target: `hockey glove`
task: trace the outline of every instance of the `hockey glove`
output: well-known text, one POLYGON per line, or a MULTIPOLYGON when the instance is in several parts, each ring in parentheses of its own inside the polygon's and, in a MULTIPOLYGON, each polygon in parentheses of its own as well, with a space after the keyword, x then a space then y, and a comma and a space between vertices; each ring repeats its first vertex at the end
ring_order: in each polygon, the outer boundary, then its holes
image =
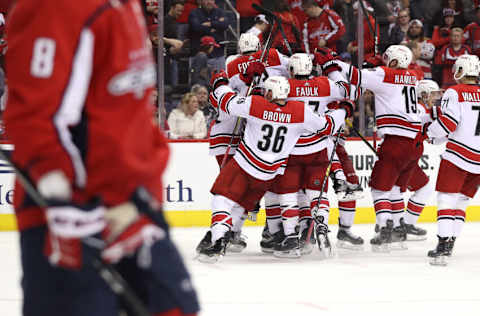
POLYGON ((47 256, 51 264, 69 269, 80 269, 83 263, 83 256, 84 258, 82 239, 98 234, 105 228, 105 209, 98 199, 85 205, 77 205, 73 203, 54 201, 48 201, 49 206, 46 210, 46 214, 48 229, 44 250, 45 255, 47 256))
POLYGON ((352 100, 346 99, 344 99, 340 101, 330 102, 327 106, 327 108, 331 110, 342 109, 346 110, 346 117, 344 118, 348 118, 352 117, 355 109, 355 104, 352 100))
POLYGON ((265 67, 262 62, 256 61, 254 61, 249 64, 244 72, 240 74, 240 78, 246 85, 250 85, 256 76, 257 77, 258 77, 262 75, 265 71, 265 67))
POLYGON ((105 215, 107 227, 104 233, 104 239, 107 245, 102 253, 102 257, 106 262, 113 263, 120 261, 123 257, 134 254, 137 250, 144 249, 142 253, 148 255, 151 246, 158 240, 166 238, 166 223, 164 229, 153 223, 152 218, 156 217, 155 213, 160 211, 160 206, 153 200, 145 189, 139 188, 133 194, 130 201, 109 209, 105 215))
POLYGON ((314 59, 313 61, 314 65, 319 65, 322 70, 322 74, 326 76, 330 73, 334 71, 341 71, 341 70, 340 66, 336 63, 336 60, 337 56, 335 52, 327 48, 321 48, 316 52, 314 54, 314 59))
POLYGON ((427 130, 431 123, 430 122, 425 124, 424 124, 421 129, 417 134, 414 140, 415 147, 417 148, 422 144, 424 140, 428 139, 427 130))
POLYGON ((369 68, 373 68, 384 65, 384 63, 382 58, 380 55, 376 55, 371 57, 370 57, 365 60, 362 65, 362 68, 366 68, 365 69, 369 68))
POLYGON ((223 85, 227 85, 229 82, 228 76, 227 75, 225 71, 221 70, 222 71, 215 71, 212 75, 210 82, 211 91, 214 91, 219 87, 223 85))
POLYGON ((429 113, 432 120, 436 120, 442 114, 441 107, 439 105, 435 105, 430 109, 429 113))

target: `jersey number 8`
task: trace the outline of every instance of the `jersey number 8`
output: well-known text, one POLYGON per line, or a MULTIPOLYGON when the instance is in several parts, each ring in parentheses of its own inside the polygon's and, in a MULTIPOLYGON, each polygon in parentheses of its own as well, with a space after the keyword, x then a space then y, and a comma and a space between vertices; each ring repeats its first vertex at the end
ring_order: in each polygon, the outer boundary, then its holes
POLYGON ((56 47, 56 43, 53 39, 49 38, 40 37, 35 40, 33 50, 33 54, 31 62, 31 67, 30 71, 32 76, 40 78, 46 78, 50 77, 53 71, 54 65, 54 59, 56 47))

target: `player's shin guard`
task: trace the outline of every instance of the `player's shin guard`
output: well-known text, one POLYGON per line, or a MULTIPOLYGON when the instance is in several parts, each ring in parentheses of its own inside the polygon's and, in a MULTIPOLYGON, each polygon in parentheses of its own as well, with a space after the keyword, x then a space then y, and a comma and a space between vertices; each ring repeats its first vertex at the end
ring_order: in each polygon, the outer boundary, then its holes
POLYGON ((385 227, 387 220, 391 218, 391 213, 392 207, 391 209, 390 192, 388 191, 383 191, 372 189, 371 192, 374 203, 374 207, 376 216, 376 221, 379 227, 385 227))
POLYGON ((320 198, 320 192, 312 190, 306 190, 308 196, 310 200, 312 213, 313 218, 315 222, 315 230, 317 242, 320 251, 322 256, 326 258, 334 256, 332 245, 329 239, 328 235, 329 229, 328 230, 329 210, 329 203, 325 192, 320 198))
POLYGON ((232 210, 232 218, 233 222, 232 231, 229 237, 227 248, 227 251, 232 252, 240 252, 247 247, 246 241, 246 237, 241 234, 242 228, 247 217, 247 215, 244 208, 237 204, 236 203, 232 210))
POLYGON ((297 194, 295 191, 295 193, 281 194, 280 197, 280 203, 283 227, 285 235, 290 235, 296 232, 296 228, 298 224, 299 211, 298 207, 297 194))
POLYGON ((353 224, 355 215, 356 201, 354 200, 352 201, 340 201, 338 202, 339 212, 339 228, 345 229, 349 229, 353 224))
POLYGON ((392 215, 393 224, 394 228, 400 226, 400 219, 402 218, 404 210, 404 202, 402 193, 400 191, 400 187, 398 186, 393 186, 392 190, 390 192, 391 211, 392 215))
POLYGON ((427 184, 416 191, 414 193, 410 198, 408 202, 406 211, 404 215, 404 220, 406 224, 412 225, 416 225, 419 217, 424 208, 427 201, 433 193, 434 189, 433 184, 427 183, 427 184))
POLYGON ((350 231, 351 226, 353 225, 355 213, 356 204, 356 200, 350 201, 338 202, 339 210, 339 228, 337 234, 337 247, 340 248, 352 250, 362 250, 364 241, 360 236, 357 236, 350 231))
POLYGON ((440 237, 453 237, 455 229, 454 228, 457 205, 459 198, 459 193, 450 193, 438 192, 437 196, 438 206, 437 216, 438 234, 436 234, 440 237))
POLYGON ((266 217, 269 232, 273 235, 280 230, 281 222, 280 196, 278 194, 270 192, 266 192, 264 196, 265 199, 266 217))
POLYGON ((311 234, 309 242, 307 242, 308 231, 311 223, 313 219, 312 218, 310 207, 310 203, 306 194, 304 190, 300 190, 297 194, 298 201, 299 205, 299 216, 300 238, 300 249, 302 255, 310 254, 313 250, 313 246, 316 242, 314 235, 315 234, 311 234))
POLYGON ((453 237, 456 237, 455 238, 459 236, 463 228, 465 222, 465 218, 466 214, 465 211, 469 203, 470 199, 470 198, 462 194, 460 194, 455 212, 455 217, 454 228, 453 237))

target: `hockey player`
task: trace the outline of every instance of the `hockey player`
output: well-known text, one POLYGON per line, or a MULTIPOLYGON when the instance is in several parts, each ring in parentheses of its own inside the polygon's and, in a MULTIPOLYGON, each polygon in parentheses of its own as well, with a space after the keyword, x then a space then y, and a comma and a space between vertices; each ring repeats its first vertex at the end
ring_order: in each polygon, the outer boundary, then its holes
MULTIPOLYGON (((265 97, 257 96, 242 97, 235 93, 228 85, 228 79, 225 73, 214 74, 211 83, 213 90, 211 97, 213 104, 217 105, 220 111, 246 118, 246 124, 244 136, 234 156, 220 173, 211 190, 214 195, 212 203, 213 216, 212 227, 212 246, 200 251, 199 260, 203 262, 216 262, 224 253, 227 241, 225 235, 232 227, 231 210, 237 203, 246 209, 251 209, 271 186, 276 176, 283 173, 286 165, 288 156, 299 137, 306 130, 327 135, 332 134, 343 125, 346 113, 349 117, 354 110, 350 103, 340 105, 341 109, 333 111, 327 115, 317 116, 309 107, 298 101, 286 101, 291 87, 285 77, 273 76, 264 81, 265 97)), ((286 240, 294 237, 287 235, 286 240)))
MULTIPOLYGON (((405 231, 400 222, 400 217, 392 217, 392 204, 395 205, 397 201, 403 200, 400 189, 407 184, 423 151, 423 144, 415 147, 414 140, 416 134, 421 128, 421 122, 418 114, 417 95, 417 74, 407 69, 412 59, 412 53, 407 47, 399 45, 392 45, 385 51, 384 58, 387 66, 359 71, 354 67, 351 73, 351 83, 359 87, 371 90, 375 95, 375 111, 379 134, 384 139, 378 151, 378 159, 375 163, 371 177, 372 196, 377 219, 380 229, 379 233, 371 240, 373 251, 388 251, 388 244, 393 241, 402 243, 406 238, 405 231)), ((323 61, 322 67, 327 67, 342 62, 333 60, 323 61)))
POLYGON ((154 114, 151 98, 155 82, 155 66, 148 40, 140 1, 42 1, 26 0, 18 2, 11 14, 7 31, 9 46, 6 61, 9 95, 4 117, 9 137, 16 148, 11 159, 48 203, 49 207, 41 208, 17 181, 15 188, 14 206, 21 240, 22 264, 23 316, 85 315, 96 316, 117 316, 125 303, 106 284, 93 265, 93 260, 103 260, 112 264, 128 282, 153 315, 196 315, 199 309, 197 298, 186 269, 168 233, 168 227, 158 203, 162 201, 162 174, 167 164, 169 151, 166 140, 158 126, 151 121, 154 114), (81 241, 97 239, 97 245, 106 244, 99 251, 81 241))
POLYGON ((479 127, 480 95, 480 87, 478 83, 478 77, 480 73, 480 63, 478 57, 474 55, 461 55, 454 64, 454 78, 458 83, 445 91, 441 103, 441 113, 438 117, 430 126, 426 125, 426 133, 419 133, 416 138, 421 141, 426 138, 433 139, 448 136, 446 148, 441 160, 436 184, 438 212, 437 222, 438 226, 438 243, 436 248, 428 252, 428 257, 432 258, 431 264, 446 265, 446 257, 451 255, 455 241, 463 227, 465 219, 465 211, 470 199, 475 195, 480 184, 480 131, 479 127))

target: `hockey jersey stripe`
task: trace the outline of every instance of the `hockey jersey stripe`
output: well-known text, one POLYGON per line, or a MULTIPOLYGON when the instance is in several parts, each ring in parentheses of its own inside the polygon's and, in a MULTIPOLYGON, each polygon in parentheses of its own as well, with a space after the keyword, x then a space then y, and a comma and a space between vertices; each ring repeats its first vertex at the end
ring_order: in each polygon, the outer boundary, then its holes
POLYGON ((228 109, 229 102, 236 96, 236 93, 232 92, 228 92, 222 96, 219 103, 220 107, 221 110, 229 114, 230 114, 229 110, 228 109))
POLYGON ((419 122, 410 122, 402 117, 401 116, 387 115, 382 115, 377 117, 377 124, 378 128, 388 128, 386 127, 394 128, 398 128, 416 132, 419 132, 421 129, 421 123, 419 122))
POLYGON ((473 164, 480 165, 480 152, 476 151, 469 147, 457 141, 450 139, 446 146, 446 151, 456 155, 467 162, 473 164))
POLYGON ((314 135, 306 136, 301 136, 298 140, 295 146, 296 147, 304 147, 316 144, 320 142, 324 141, 328 139, 328 136, 313 134, 314 135))
POLYGON ((443 114, 438 117, 439 122, 442 127, 442 128, 446 129, 446 132, 450 133, 454 131, 456 129, 458 122, 450 116, 446 114, 443 114))
MULTIPOLYGON (((229 145, 232 137, 232 135, 222 136, 224 135, 220 136, 214 136, 209 139, 210 148, 215 147, 219 145, 225 145, 225 146, 229 145)), ((238 146, 239 142, 240 143, 241 136, 239 135, 233 137, 233 140, 231 144, 233 146, 238 146)))
POLYGON ((242 140, 238 148, 237 152, 242 155, 243 158, 252 166, 256 169, 260 171, 268 174, 272 174, 276 172, 282 165, 286 166, 287 158, 284 158, 271 163, 262 160, 258 157, 248 148, 242 140))

